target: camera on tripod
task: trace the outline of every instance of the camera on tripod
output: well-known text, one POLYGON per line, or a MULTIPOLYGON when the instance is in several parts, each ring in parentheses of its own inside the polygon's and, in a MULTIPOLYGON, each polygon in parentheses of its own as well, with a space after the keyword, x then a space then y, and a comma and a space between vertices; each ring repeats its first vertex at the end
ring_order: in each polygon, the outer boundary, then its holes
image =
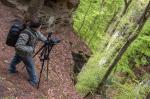
POLYGON ((39 52, 40 54, 40 58, 39 56, 41 63, 41 67, 39 80, 37 88, 38 89, 40 84, 42 72, 43 72, 43 69, 45 65, 45 61, 47 64, 47 80, 48 78, 49 63, 49 56, 52 49, 54 45, 58 44, 59 42, 60 44, 60 40, 57 38, 51 38, 52 32, 48 33, 48 35, 47 39, 44 43, 44 45, 37 51, 33 57, 35 57, 39 52))
POLYGON ((52 39, 47 39, 44 43, 47 45, 55 45, 61 42, 60 41, 58 38, 50 38, 52 39))

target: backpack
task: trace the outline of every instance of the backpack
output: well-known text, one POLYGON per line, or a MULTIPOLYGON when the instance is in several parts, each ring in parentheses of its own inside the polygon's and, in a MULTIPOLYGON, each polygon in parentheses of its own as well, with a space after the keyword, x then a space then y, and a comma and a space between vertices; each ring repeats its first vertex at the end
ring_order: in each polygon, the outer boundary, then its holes
POLYGON ((22 21, 18 20, 15 20, 10 29, 8 33, 6 41, 6 45, 13 47, 15 47, 15 45, 18 39, 21 32, 25 29, 25 25, 22 21))

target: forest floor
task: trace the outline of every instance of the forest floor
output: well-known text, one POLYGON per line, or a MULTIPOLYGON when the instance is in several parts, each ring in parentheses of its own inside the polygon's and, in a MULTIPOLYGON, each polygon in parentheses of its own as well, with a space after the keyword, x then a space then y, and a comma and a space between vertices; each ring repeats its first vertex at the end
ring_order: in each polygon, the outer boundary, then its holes
MULTIPOLYGON (((46 68, 43 73, 42 78, 40 85, 40 87, 38 90, 30 85, 27 80, 28 79, 28 75, 27 74, 26 69, 22 69, 23 65, 22 63, 18 65, 17 66, 17 70, 20 72, 16 74, 9 74, 8 71, 8 67, 14 54, 15 53, 14 48, 11 48, 5 45, 5 42, 8 31, 9 30, 11 21, 15 19, 17 17, 15 17, 18 13, 16 9, 11 8, 4 6, 0 1, 0 99, 6 98, 9 99, 14 99, 12 98, 21 99, 39 99, 37 98, 44 99, 46 98, 51 99, 82 99, 82 97, 77 94, 75 90, 73 76, 73 67, 74 63, 73 59, 72 52, 84 51, 84 53, 90 53, 90 52, 86 45, 81 41, 80 40, 78 36, 77 36, 71 31, 65 34, 55 34, 53 35, 61 39, 61 43, 55 46, 52 51, 50 55, 49 72, 49 78, 50 79, 46 80, 46 68), (79 46, 74 46, 74 45, 78 45, 79 46)), ((41 68, 40 62, 38 57, 35 58, 36 68, 38 75, 41 68)), ((39 48, 41 44, 39 44, 37 48, 38 49, 39 48)))

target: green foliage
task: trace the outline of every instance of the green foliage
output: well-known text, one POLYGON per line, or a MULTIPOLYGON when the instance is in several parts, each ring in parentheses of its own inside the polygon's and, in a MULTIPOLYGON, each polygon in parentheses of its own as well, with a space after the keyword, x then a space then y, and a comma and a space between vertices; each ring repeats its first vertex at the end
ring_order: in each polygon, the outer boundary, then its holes
POLYGON ((80 73, 78 77, 78 84, 76 86, 77 91, 84 95, 88 93, 88 92, 93 90, 98 86, 98 82, 100 81, 103 76, 104 72, 105 74, 106 68, 100 67, 98 67, 97 60, 97 58, 98 60, 100 56, 98 54, 93 56, 95 58, 91 58, 84 68, 81 70, 84 71, 80 73), (100 68, 102 69, 99 69, 100 68))
POLYGON ((135 98, 140 99, 144 99, 146 96, 150 91, 150 86, 148 84, 148 80, 140 82, 136 83, 132 83, 134 82, 128 83, 130 82, 123 84, 121 84, 117 82, 114 82, 113 87, 117 89, 118 92, 117 95, 113 96, 113 99, 137 99, 135 98))
POLYGON ((130 70, 129 72, 128 70, 135 67, 132 66, 138 66, 136 67, 147 65, 149 64, 149 60, 148 59, 150 56, 150 38, 149 40, 150 36, 150 20, 148 20, 148 21, 145 25, 143 29, 141 34, 128 49, 122 58, 118 65, 118 70, 121 71, 119 70, 126 72, 128 72, 130 75, 132 71, 130 70), (124 69, 126 68, 128 67, 128 69, 124 69))
POLYGON ((80 38, 81 36, 82 40, 83 38, 95 53, 99 47, 100 46, 97 46, 100 42, 104 40, 103 36, 105 35, 104 30, 113 15, 113 13, 121 7, 122 1, 118 0, 105 0, 105 1, 104 5, 101 4, 102 0, 80 0, 80 3, 79 8, 78 8, 74 17, 74 29, 75 29, 78 34, 79 32, 80 38), (84 20, 84 24, 82 24, 83 22, 84 20), (85 12, 89 11, 88 12, 88 13, 85 12), (81 31, 80 29, 81 27, 81 31))
MULTIPOLYGON (((116 11, 119 11, 118 15, 121 13, 124 7, 123 0, 105 0, 105 1, 104 5, 101 5, 102 0, 80 0, 80 4, 74 16, 74 28, 75 30, 82 39, 85 40, 94 53, 82 70, 79 74, 77 78, 78 79, 77 83, 76 88, 78 92, 84 95, 88 93, 89 91, 93 91, 96 88, 103 77, 107 69, 107 66, 100 67, 100 60, 102 56, 106 56, 114 51, 113 48, 117 47, 118 46, 123 46, 117 41, 122 39, 116 39, 116 43, 112 44, 110 48, 112 52, 107 52, 107 49, 104 53, 104 49, 108 43, 109 42, 106 42, 111 40, 109 36, 104 32, 107 26, 113 15, 116 11)), ((149 64, 150 56, 150 19, 145 25, 140 36, 134 42, 128 49, 117 66, 117 73, 128 73, 131 78, 135 80, 136 76, 132 70, 135 66, 138 67, 149 64)), ((126 84, 122 84, 119 82, 122 82, 125 77, 125 74, 122 78, 120 75, 111 74, 111 76, 107 81, 107 85, 113 86, 113 90, 117 91, 117 95, 114 96, 114 99, 135 99, 133 98, 137 97, 140 99, 144 97, 142 94, 143 92, 144 96, 149 90, 142 85, 141 86, 139 82, 137 79, 136 83, 131 81, 130 82, 123 82, 126 84), (135 88, 139 89, 138 93, 140 93, 141 94, 137 94, 137 90, 133 89, 135 88)), ((117 30, 122 31, 121 29, 123 28, 124 24, 128 23, 130 28, 129 27, 128 31, 134 31, 133 26, 134 25, 132 17, 134 17, 137 15, 132 10, 128 10, 128 13, 121 19, 121 23, 117 28, 117 30), (131 18, 128 16, 132 16, 131 18)), ((138 8, 141 7, 136 0, 133 0, 133 2, 130 8, 133 9, 135 8, 137 12, 141 9, 138 8)), ((113 59, 114 55, 113 53, 109 58, 113 59)), ((147 0, 144 1, 147 2, 147 0)), ((111 61, 113 60, 108 60, 111 61)))
POLYGON ((113 74, 109 77, 112 83, 110 87, 109 85, 106 91, 106 95, 108 98, 111 97, 111 99, 137 99, 135 98, 140 99, 145 99, 146 95, 150 92, 150 85, 149 87, 150 81, 150 75, 147 73, 145 73, 145 75, 141 77, 142 79, 141 81, 135 80, 136 81, 128 80, 127 82, 123 83, 122 84, 123 78, 121 75, 122 74, 115 74, 115 75, 113 74))

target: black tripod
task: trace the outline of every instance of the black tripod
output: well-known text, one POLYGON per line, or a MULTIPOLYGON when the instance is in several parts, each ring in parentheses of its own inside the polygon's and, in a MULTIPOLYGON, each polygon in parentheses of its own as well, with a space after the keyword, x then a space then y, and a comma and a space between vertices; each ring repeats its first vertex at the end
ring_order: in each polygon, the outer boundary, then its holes
POLYGON ((60 42, 60 40, 56 38, 54 38, 50 39, 50 38, 52 34, 53 33, 49 33, 47 38, 47 42, 37 51, 33 57, 35 57, 39 52, 40 54, 41 68, 40 72, 39 81, 37 87, 38 90, 41 81, 41 77, 46 60, 47 62, 47 81, 48 79, 49 62, 49 55, 54 45, 55 45, 60 42))

